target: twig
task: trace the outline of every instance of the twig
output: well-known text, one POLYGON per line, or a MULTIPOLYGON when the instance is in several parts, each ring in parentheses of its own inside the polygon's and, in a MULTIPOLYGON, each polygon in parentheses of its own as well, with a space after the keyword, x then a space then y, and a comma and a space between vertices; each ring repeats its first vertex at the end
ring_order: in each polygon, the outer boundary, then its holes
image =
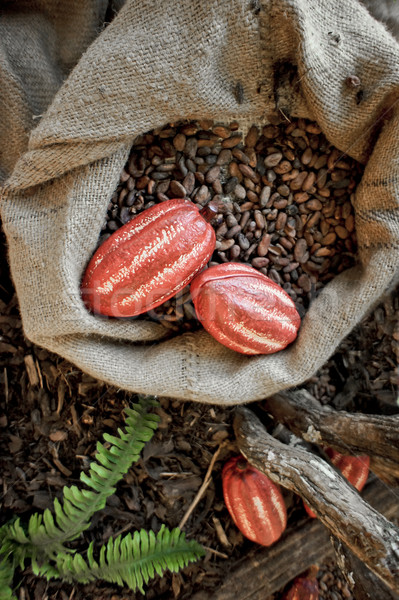
POLYGON ((9 392, 8 377, 7 369, 5 366, 3 370, 4 376, 4 390, 5 400, 6 406, 8 403, 9 392))
POLYGON ((178 526, 181 530, 182 529, 196 506, 204 494, 211 481, 211 476, 214 465, 217 459, 224 444, 221 444, 217 449, 213 456, 211 460, 203 482, 197 493, 178 526))
POLYGON ((204 549, 209 552, 221 558, 228 559, 229 557, 228 555, 217 550, 210 548, 206 546, 203 546, 204 549))
POLYGON ((72 418, 73 424, 73 428, 76 434, 80 437, 81 437, 82 433, 82 429, 79 423, 79 420, 76 409, 74 405, 71 405, 70 409, 71 411, 72 418))

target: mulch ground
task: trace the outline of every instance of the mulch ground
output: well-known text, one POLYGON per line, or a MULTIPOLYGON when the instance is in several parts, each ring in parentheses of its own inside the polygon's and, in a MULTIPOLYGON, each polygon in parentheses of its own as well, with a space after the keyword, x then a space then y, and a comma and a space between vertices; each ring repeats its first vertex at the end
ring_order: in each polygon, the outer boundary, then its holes
MULTIPOLYGON (((136 400, 134 395, 114 388, 85 374, 62 358, 32 344, 24 336, 15 293, 9 276, 4 239, 2 237, 0 259, 0 443, 1 524, 16 515, 25 520, 35 511, 51 508, 55 497, 60 498, 63 486, 77 484, 81 470, 87 470, 103 432, 114 433, 123 423, 123 408, 136 400)), ((145 446, 141 461, 132 467, 105 508, 93 518, 92 527, 73 545, 82 553, 92 540, 99 544, 120 533, 142 528, 158 530, 163 523, 172 528, 180 524, 202 483, 214 453, 221 448, 212 473, 212 481, 184 526, 187 536, 195 539, 208 549, 204 559, 189 566, 178 574, 155 579, 147 588, 146 599, 188 599, 198 592, 205 592, 210 599, 235 564, 251 553, 254 545, 243 537, 232 522, 223 501, 220 476, 224 462, 237 451, 232 425, 234 409, 183 402, 160 397, 160 425, 152 441, 145 446)), ((329 361, 305 386, 321 402, 348 410, 379 414, 398 414, 399 305, 398 290, 393 290, 341 345, 329 361)), ((91 600, 143 599, 142 594, 99 582, 87 585, 71 585, 56 581, 49 582, 34 576, 28 568, 19 578, 18 597, 22 600, 91 600)), ((336 600, 352 597, 334 562, 320 565, 320 598, 336 600)), ((305 516, 301 499, 286 493, 289 523, 305 516)))

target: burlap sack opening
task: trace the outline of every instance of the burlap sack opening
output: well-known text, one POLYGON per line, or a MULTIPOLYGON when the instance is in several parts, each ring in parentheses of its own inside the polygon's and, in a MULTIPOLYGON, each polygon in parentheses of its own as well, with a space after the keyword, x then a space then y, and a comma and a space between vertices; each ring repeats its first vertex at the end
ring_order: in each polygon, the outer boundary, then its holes
POLYGON ((262 2, 205 0, 200 2, 166 0, 159 2, 128 0, 112 22, 98 35, 98 23, 105 14, 100 2, 79 2, 62 15, 42 1, 20 14, 2 14, 1 63, 3 118, 1 166, 5 180, 1 210, 9 247, 9 257, 26 335, 34 342, 65 357, 93 376, 127 390, 211 403, 236 404, 256 400, 305 381, 327 360, 339 344, 397 277, 399 262, 399 47, 382 25, 378 24, 356 0, 266 0, 262 2), (316 120, 332 144, 367 165, 357 192, 355 205, 360 264, 331 281, 309 308, 296 342, 287 350, 270 356, 246 357, 221 346, 203 331, 165 340, 164 327, 137 318, 123 322, 89 315, 80 300, 79 286, 83 270, 96 245, 106 208, 135 137, 157 126, 183 119, 210 118, 216 121, 265 124, 270 114, 281 108, 284 113, 316 120), (61 82, 77 57, 63 57, 62 52, 84 28, 77 50, 79 54, 91 43, 62 86, 61 82), (352 74, 361 79, 361 89, 347 87, 345 79, 352 74), (281 82, 275 75, 286 64, 292 76, 281 82), (62 19, 72 19, 74 13, 74 28, 62 29, 62 19), (47 107, 27 143, 27 134, 47 107))

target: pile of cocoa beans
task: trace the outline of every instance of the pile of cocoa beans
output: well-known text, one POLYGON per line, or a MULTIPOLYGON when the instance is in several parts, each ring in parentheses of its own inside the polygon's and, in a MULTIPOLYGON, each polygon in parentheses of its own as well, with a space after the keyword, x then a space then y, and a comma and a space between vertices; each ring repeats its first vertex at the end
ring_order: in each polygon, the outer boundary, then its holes
MULTIPOLYGON (((201 208, 213 199, 219 205, 219 211, 212 222, 216 233, 216 248, 208 266, 229 262, 238 262, 250 265, 283 287, 295 303, 298 312, 302 317, 319 289, 340 272, 354 265, 356 261, 355 221, 351 198, 362 173, 362 166, 330 145, 317 124, 300 119, 258 127, 253 125, 243 137, 238 123, 218 124, 207 120, 170 124, 141 136, 136 139, 109 206, 99 243, 137 214, 155 204, 173 198, 188 198, 201 208)), ((196 328, 198 324, 188 287, 143 317, 154 319, 175 330, 196 328)))

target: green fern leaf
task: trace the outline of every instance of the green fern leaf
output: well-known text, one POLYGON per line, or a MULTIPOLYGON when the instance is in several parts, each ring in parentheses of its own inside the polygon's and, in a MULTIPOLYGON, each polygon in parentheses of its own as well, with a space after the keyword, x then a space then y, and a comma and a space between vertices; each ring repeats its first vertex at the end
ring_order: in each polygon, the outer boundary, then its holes
POLYGON ((67 581, 76 581, 82 583, 87 583, 96 579, 127 586, 134 591, 139 590, 144 594, 144 585, 157 574, 161 576, 167 570, 176 572, 191 562, 199 559, 204 553, 203 549, 196 541, 186 541, 184 533, 177 529, 170 531, 163 526, 158 535, 144 530, 137 531, 132 535, 128 534, 124 537, 119 536, 115 539, 111 539, 101 547, 98 563, 93 557, 93 545, 90 546, 87 555, 87 562, 79 555, 75 555, 73 561, 69 555, 60 555, 57 560, 57 567, 62 577, 67 581))
POLYGON ((63 492, 64 498, 62 504, 55 498, 54 505, 54 515, 47 509, 43 514, 35 513, 29 520, 27 534, 17 520, 8 530, 7 538, 19 544, 27 545, 26 553, 39 559, 44 563, 49 559, 55 559, 57 552, 67 553, 63 543, 74 539, 89 527, 92 515, 104 507, 108 497, 115 492, 117 483, 125 474, 133 463, 137 461, 144 445, 152 437, 159 421, 158 415, 148 413, 149 408, 158 404, 154 398, 142 398, 130 408, 126 408, 125 431, 118 429, 119 437, 104 435, 104 439, 112 446, 108 449, 98 442, 96 460, 91 465, 88 474, 82 473, 80 479, 82 483, 88 486, 88 490, 81 490, 76 486, 64 487, 63 492))

